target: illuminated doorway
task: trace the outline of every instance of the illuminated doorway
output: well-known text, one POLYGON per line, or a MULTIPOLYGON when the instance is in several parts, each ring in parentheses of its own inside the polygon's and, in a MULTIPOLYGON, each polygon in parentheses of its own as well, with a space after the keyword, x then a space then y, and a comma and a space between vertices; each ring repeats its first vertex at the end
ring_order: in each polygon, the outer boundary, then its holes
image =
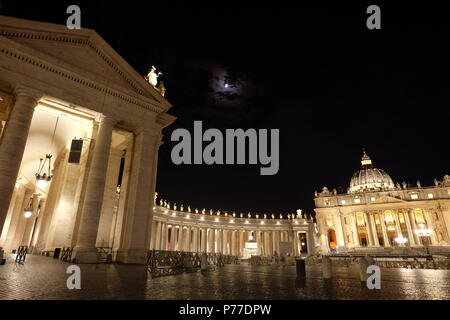
POLYGON ((334 230, 333 229, 329 229, 328 231, 328 235, 329 247, 335 249, 337 246, 336 234, 334 230))

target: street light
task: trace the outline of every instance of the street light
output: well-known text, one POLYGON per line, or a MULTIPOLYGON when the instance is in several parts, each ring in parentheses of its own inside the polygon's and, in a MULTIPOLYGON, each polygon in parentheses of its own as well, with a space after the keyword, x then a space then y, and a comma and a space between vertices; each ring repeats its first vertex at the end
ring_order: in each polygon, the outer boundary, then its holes
POLYGON ((24 210, 24 217, 28 219, 29 218, 33 215, 33 207, 32 203, 33 201, 33 197, 30 197, 30 199, 28 203, 26 208, 24 210))
POLYGON ((408 239, 404 237, 401 235, 397 237, 393 240, 397 243, 401 245, 403 245, 408 242, 408 239))
POLYGON ((433 230, 431 229, 425 228, 425 225, 423 224, 419 224, 419 229, 415 229, 414 232, 419 236, 430 236, 433 232, 433 230))

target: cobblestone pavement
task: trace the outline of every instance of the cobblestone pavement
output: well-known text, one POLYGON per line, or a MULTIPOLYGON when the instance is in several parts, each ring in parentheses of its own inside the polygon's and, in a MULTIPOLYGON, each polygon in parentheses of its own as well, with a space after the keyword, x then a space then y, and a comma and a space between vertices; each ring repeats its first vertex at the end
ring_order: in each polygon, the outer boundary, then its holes
POLYGON ((30 255, 24 264, 14 264, 14 255, 7 255, 7 265, 0 266, 0 299, 184 299, 188 300, 209 299, 415 299, 425 300, 434 299, 450 299, 450 270, 381 269, 381 290, 370 290, 360 284, 356 268, 337 268, 333 270, 334 277, 331 281, 322 279, 320 266, 307 267, 307 279, 302 281, 296 278, 295 267, 228 265, 214 271, 189 273, 152 279, 147 277, 145 267, 113 264, 81 265, 81 290, 68 290, 65 282, 69 276, 66 271, 69 264, 47 257, 30 255))

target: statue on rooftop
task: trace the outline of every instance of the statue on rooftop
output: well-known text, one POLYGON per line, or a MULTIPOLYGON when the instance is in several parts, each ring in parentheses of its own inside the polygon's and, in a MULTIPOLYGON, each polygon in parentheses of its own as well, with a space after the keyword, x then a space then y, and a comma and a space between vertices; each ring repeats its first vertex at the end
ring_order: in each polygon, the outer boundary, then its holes
POLYGON ((160 72, 156 72, 156 70, 155 66, 152 66, 149 71, 146 77, 145 78, 155 89, 156 87, 158 82, 157 80, 160 75, 162 75, 162 73, 160 72))

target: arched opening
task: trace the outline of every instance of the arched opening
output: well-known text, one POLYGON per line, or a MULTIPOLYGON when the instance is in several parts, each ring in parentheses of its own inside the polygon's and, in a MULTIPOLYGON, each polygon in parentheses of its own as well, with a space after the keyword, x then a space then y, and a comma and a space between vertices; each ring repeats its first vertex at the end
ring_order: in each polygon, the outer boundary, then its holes
POLYGON ((367 231, 366 223, 364 215, 365 214, 360 212, 356 214, 357 231, 358 231, 360 245, 363 247, 367 247, 368 246, 367 231))
POLYGON ((337 244, 336 235, 335 231, 333 229, 329 229, 328 232, 328 243, 330 248, 336 248, 337 244))

